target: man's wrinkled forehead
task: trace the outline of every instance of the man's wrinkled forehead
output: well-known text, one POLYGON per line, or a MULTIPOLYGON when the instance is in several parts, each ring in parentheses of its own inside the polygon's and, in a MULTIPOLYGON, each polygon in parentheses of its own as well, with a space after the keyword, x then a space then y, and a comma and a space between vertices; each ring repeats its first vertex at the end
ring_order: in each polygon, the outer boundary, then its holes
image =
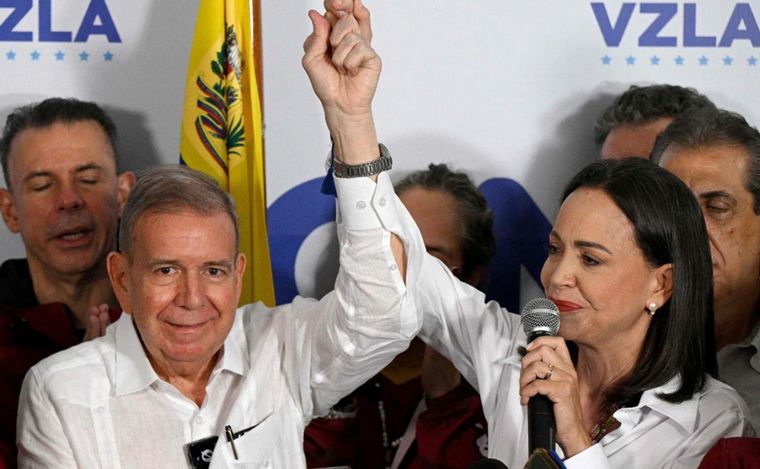
POLYGON ((673 162, 677 158, 681 164, 694 164, 727 165, 731 161, 743 161, 749 159, 749 154, 747 149, 742 144, 730 141, 718 141, 720 142, 686 145, 674 142, 665 147, 657 161, 659 165, 664 167, 673 162))

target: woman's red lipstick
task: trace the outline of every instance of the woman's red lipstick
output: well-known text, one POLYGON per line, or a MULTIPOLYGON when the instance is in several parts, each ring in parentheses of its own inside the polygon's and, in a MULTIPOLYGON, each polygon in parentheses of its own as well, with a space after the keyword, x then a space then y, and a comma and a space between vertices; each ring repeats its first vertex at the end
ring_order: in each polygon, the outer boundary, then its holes
POLYGON ((582 308, 582 306, 572 302, 561 300, 556 299, 550 297, 549 299, 555 303, 560 311, 561 312, 569 312, 577 310, 582 308))

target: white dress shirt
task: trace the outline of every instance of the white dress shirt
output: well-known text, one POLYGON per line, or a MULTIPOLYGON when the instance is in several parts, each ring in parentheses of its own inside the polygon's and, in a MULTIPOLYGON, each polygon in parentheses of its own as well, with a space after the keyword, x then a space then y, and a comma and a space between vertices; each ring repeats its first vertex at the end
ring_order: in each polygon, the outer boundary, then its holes
POLYGON ((319 301, 298 298, 291 304, 271 309, 259 303, 238 308, 233 326, 206 387, 206 398, 200 407, 156 375, 143 350, 131 316, 126 313, 108 329, 105 336, 53 355, 29 370, 23 385, 18 416, 19 467, 94 468, 188 468, 183 449, 186 443, 222 433, 226 424, 236 431, 256 426, 234 441, 239 457, 237 461, 223 435, 218 440, 210 467, 269 467, 290 469, 304 467, 303 428, 313 416, 323 414, 340 398, 377 373, 407 347, 420 325, 413 303, 406 301, 406 289, 389 246, 392 231, 408 244, 405 233, 418 234, 408 217, 398 217, 399 210, 405 211, 394 194, 388 176, 381 173, 377 185, 368 179, 336 180, 341 264, 335 290, 319 301))
MULTIPOLYGON (((499 459, 511 469, 522 469, 528 457, 527 407, 520 404, 519 383, 521 363, 517 347, 526 345, 526 338, 517 315, 509 313, 494 302, 486 303, 481 292, 457 280, 441 262, 429 256, 424 258, 419 277, 407 277, 409 288, 425 318, 420 337, 449 358, 480 393, 489 428, 489 457, 499 459)), ((657 397, 658 393, 677 389, 679 381, 675 378, 663 386, 644 392, 637 407, 619 409, 613 415, 621 424, 619 428, 609 433, 598 443, 565 461, 566 467, 571 468, 696 468, 703 456, 719 438, 751 434, 747 408, 735 390, 709 377, 704 388, 689 400, 678 404, 671 404, 657 397)), ((415 256, 414 250, 410 248, 410 259, 415 256)))
POLYGON ((739 344, 733 344, 723 347, 718 353, 718 362, 720 378, 737 390, 747 404, 750 410, 752 424, 756 433, 760 436, 760 321, 746 340, 739 344))

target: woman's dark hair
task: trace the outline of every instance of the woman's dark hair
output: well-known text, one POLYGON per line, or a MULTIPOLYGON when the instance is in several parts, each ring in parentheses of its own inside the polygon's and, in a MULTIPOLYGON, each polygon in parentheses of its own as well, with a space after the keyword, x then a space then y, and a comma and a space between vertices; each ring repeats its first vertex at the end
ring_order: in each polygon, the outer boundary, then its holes
POLYGON ((571 193, 581 188, 598 189, 608 195, 629 220, 633 228, 635 241, 648 263, 654 268, 671 262, 673 271, 673 286, 671 299, 658 309, 647 332, 642 349, 632 373, 605 393, 606 403, 625 405, 633 401, 644 391, 664 384, 674 377, 680 377, 680 387, 672 393, 659 395, 664 400, 677 403, 688 399, 704 386, 707 374, 717 376, 717 366, 714 344, 712 265, 707 233, 700 207, 688 187, 674 175, 647 160, 636 158, 598 161, 580 171, 567 186, 562 197, 563 202, 571 193))

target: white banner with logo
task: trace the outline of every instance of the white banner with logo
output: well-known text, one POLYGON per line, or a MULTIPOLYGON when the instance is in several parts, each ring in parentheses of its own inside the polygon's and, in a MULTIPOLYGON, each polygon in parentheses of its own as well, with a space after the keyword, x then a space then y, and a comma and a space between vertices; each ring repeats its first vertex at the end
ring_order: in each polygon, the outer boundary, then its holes
MULTIPOLYGON (((379 134, 394 156, 396 175, 440 161, 469 172, 491 200, 504 241, 494 282, 507 292, 493 295, 514 309, 538 291, 535 283, 545 250, 545 234, 556 212, 560 189, 579 168, 598 157, 592 138, 593 122, 599 112, 632 83, 663 82, 695 87, 722 107, 742 113, 754 125, 760 124, 760 35, 758 2, 699 0, 684 2, 439 0, 367 0, 374 22, 374 44, 385 64, 374 106, 379 134)), ((119 126, 124 167, 134 169, 161 162, 176 162, 184 76, 198 2, 177 0, 7 0, 0 5, 0 118, 18 105, 56 95, 95 100, 111 111, 119 126)), ((316 193, 329 143, 320 108, 300 65, 303 41, 310 30, 306 10, 323 8, 318 0, 262 0, 265 138, 271 243, 278 300, 283 302, 296 293, 319 296, 328 287, 316 280, 332 270, 332 200, 316 193)), ((0 231, 0 259, 24 255, 20 241, 3 227, 0 231)))

